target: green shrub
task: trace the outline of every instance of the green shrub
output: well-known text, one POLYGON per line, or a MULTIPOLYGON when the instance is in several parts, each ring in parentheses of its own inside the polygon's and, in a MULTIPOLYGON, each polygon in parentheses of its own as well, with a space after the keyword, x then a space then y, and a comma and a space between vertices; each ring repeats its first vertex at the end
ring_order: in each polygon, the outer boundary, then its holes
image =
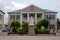
POLYGON ((18 21, 13 21, 10 26, 12 31, 12 33, 17 34, 18 28, 20 28, 21 25, 20 24, 18 21))
POLYGON ((38 21, 37 22, 36 26, 39 28, 40 27, 41 29, 41 26, 45 26, 43 27, 48 28, 49 22, 49 20, 47 19, 43 19, 38 21))
POLYGON ((15 34, 17 34, 18 28, 13 28, 12 26, 11 30, 12 28, 12 33, 15 34))
POLYGON ((28 28, 18 29, 20 28, 12 28, 12 33, 15 34, 21 34, 21 35, 29 33, 28 32, 28 28))
POLYGON ((16 24, 15 24, 17 28, 20 28, 21 25, 19 21, 16 21, 16 24))
POLYGON ((18 21, 13 21, 11 24, 11 29, 13 34, 22 34, 20 35, 25 34, 29 33, 28 32, 28 22, 24 22, 22 25, 23 29, 19 29, 21 25, 20 24, 18 21))
POLYGON ((28 27, 28 22, 23 22, 22 25, 22 27, 28 27))
POLYGON ((28 28, 24 28, 22 29, 18 29, 18 34, 22 34, 20 35, 24 34, 27 34, 28 32, 28 28))
POLYGON ((36 34, 48 34, 50 32, 48 30, 44 29, 42 29, 36 28, 35 31, 36 34))
POLYGON ((17 21, 13 21, 10 26, 10 27, 19 28, 20 28, 21 24, 17 21))

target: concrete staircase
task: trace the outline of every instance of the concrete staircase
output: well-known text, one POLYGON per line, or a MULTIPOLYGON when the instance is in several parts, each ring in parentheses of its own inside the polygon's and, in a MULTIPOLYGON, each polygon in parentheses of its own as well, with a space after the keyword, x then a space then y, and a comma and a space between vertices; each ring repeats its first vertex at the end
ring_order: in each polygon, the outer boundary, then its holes
POLYGON ((35 31, 34 26, 30 26, 29 29, 28 36, 35 36, 35 31))

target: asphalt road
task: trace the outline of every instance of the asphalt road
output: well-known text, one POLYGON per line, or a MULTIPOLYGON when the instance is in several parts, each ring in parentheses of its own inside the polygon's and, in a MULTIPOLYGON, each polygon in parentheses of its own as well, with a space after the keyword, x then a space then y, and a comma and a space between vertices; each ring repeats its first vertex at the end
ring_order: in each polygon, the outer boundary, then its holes
POLYGON ((0 40, 60 40, 60 36, 0 36, 0 40))

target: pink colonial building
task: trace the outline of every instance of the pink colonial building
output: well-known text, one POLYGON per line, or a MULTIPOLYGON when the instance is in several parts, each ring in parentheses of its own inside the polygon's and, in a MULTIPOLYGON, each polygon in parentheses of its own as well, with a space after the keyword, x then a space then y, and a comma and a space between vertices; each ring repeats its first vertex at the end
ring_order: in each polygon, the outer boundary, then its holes
MULTIPOLYGON (((51 28, 49 29, 54 29, 56 32, 57 29, 56 18, 57 20, 56 15, 58 13, 50 10, 40 8, 34 5, 30 5, 20 10, 12 11, 13 12, 8 12, 9 16, 8 24, 10 25, 12 21, 17 20, 22 24, 22 22, 26 21, 29 22, 29 25, 34 25, 34 22, 38 22, 37 21, 45 18, 49 19, 50 23, 49 27, 51 28)), ((22 27, 21 26, 21 28, 22 28, 22 27)))

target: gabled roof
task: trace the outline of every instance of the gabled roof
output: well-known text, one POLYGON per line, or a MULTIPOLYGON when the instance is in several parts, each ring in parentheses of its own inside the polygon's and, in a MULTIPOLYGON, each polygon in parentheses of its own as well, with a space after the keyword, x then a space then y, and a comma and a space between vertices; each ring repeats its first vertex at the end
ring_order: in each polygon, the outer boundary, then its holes
POLYGON ((26 7, 20 10, 20 9, 12 12, 16 12, 25 11, 29 12, 30 11, 36 11, 34 12, 38 11, 36 12, 41 11, 42 11, 44 10, 34 5, 30 5, 26 7))
POLYGON ((5 14, 1 9, 0 12, 1 12, 5 14))
POLYGON ((49 10, 40 8, 32 4, 33 5, 30 5, 20 10, 12 11, 14 12, 18 12, 22 11, 27 12, 31 11, 36 12, 42 11, 45 12, 52 12, 56 13, 53 11, 49 10))
POLYGON ((21 11, 42 11, 44 10, 40 8, 32 4, 33 5, 30 5, 22 9, 21 11))

